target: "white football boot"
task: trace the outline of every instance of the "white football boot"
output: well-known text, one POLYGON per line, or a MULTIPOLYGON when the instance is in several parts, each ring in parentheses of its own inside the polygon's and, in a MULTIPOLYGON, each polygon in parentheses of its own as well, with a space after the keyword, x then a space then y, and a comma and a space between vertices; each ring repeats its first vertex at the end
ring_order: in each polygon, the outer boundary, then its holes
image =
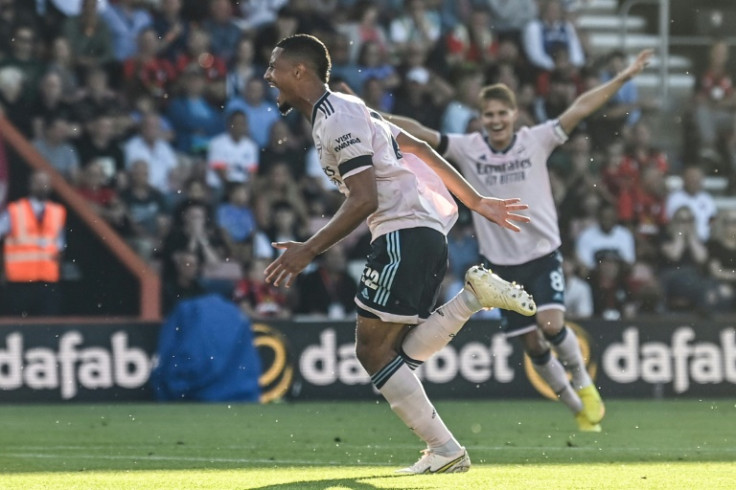
POLYGON ((396 471, 397 474, 421 474, 452 473, 467 472, 471 466, 471 462, 467 452, 463 446, 458 454, 451 456, 443 456, 435 453, 429 449, 424 449, 422 457, 413 465, 396 471))
POLYGON ((519 285, 514 282, 509 283, 491 271, 481 266, 473 266, 465 273, 465 287, 475 295, 484 308, 501 308, 519 313, 525 316, 533 316, 536 312, 536 305, 532 297, 519 285))

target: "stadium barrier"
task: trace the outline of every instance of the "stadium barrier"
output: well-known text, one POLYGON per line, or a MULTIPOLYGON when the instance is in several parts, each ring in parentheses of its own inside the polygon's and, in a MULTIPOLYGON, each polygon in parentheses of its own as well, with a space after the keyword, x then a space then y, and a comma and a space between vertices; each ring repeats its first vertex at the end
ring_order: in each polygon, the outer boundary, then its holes
MULTIPOLYGON (((159 323, 125 322, 85 323, 81 320, 62 323, 0 323, 0 402, 105 402, 154 400, 148 380, 155 358, 159 323)), ((710 397, 733 396, 736 379, 736 321, 716 320, 680 321, 669 319, 619 322, 592 320, 572 325, 581 339, 589 369, 605 397, 710 397)), ((350 322, 274 322, 254 324, 255 342, 263 363, 261 380, 264 402, 280 398, 299 400, 330 399, 371 399, 379 396, 369 383, 369 377, 358 364, 353 351, 354 324, 350 322)), ((516 342, 511 342, 502 335, 497 321, 472 321, 452 342, 418 370, 432 399, 513 398, 552 396, 541 383, 516 342)))

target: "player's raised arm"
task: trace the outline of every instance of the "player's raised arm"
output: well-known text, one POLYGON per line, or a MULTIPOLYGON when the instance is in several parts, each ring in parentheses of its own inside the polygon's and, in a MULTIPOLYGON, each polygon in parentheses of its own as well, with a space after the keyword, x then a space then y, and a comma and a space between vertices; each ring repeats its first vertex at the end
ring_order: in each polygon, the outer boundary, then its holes
POLYGON ((652 49, 647 49, 640 52, 637 57, 629 66, 607 82, 580 95, 573 103, 559 118, 560 124, 565 133, 570 134, 581 121, 593 113, 601 107, 612 97, 616 94, 623 84, 641 72, 647 65, 653 53, 652 49))
POLYGON ((404 131, 397 136, 397 141, 402 150, 412 153, 421 159, 437 173, 449 191, 459 199, 464 205, 502 227, 519 232, 520 228, 512 222, 529 222, 530 218, 514 213, 528 208, 528 205, 521 203, 519 198, 505 199, 500 199, 485 197, 478 193, 457 170, 442 157, 426 142, 420 140, 404 131))

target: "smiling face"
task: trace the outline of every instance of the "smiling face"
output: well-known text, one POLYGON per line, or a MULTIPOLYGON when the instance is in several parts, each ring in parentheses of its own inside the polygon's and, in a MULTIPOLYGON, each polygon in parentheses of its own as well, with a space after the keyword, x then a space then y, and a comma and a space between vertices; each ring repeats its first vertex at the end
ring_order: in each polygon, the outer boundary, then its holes
POLYGON ((288 114, 293 107, 294 92, 293 87, 294 78, 293 75, 294 63, 286 56, 282 56, 283 49, 277 46, 272 52, 267 69, 264 75, 264 79, 268 82, 269 86, 274 87, 278 89, 277 102, 278 108, 282 115, 288 114))
POLYGON ((518 111, 507 103, 497 99, 490 99, 482 101, 481 109, 481 117, 482 123, 488 134, 488 139, 490 144, 494 150, 503 150, 511 143, 514 133, 515 122, 518 117, 518 111))

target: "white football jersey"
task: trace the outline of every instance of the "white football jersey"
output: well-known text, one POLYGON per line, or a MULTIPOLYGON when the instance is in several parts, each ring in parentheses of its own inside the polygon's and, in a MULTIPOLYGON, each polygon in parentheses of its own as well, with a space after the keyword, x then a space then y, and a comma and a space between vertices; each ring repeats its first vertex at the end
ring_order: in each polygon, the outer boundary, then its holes
MULTIPOLYGON (((312 116, 312 134, 324 173, 344 195, 350 194, 343 180, 373 166, 375 172, 378 197, 378 208, 366 219, 373 239, 390 232, 405 228, 428 227, 447 235, 457 217, 456 207, 448 208, 445 198, 435 192, 436 182, 428 180, 426 175, 422 176, 421 166, 415 162, 406 163, 393 134, 391 126, 377 113, 371 110, 358 98, 340 93, 326 92, 314 106, 312 116), (418 175, 413 169, 421 169, 418 175)), ((422 165, 427 165, 412 155, 422 165)), ((440 178, 430 170, 436 179, 440 178)))
POLYGON ((509 148, 502 152, 494 151, 481 133, 447 135, 446 157, 454 162, 468 181, 485 196, 500 198, 519 198, 530 208, 522 213, 531 218, 531 223, 521 225, 521 231, 517 233, 501 227, 474 213, 473 218, 478 237, 480 253, 493 263, 501 265, 519 265, 541 257, 557 249, 561 244, 556 208, 552 194, 547 165, 548 158, 554 149, 566 141, 567 137, 556 119, 531 127, 524 127, 517 132, 509 148))

